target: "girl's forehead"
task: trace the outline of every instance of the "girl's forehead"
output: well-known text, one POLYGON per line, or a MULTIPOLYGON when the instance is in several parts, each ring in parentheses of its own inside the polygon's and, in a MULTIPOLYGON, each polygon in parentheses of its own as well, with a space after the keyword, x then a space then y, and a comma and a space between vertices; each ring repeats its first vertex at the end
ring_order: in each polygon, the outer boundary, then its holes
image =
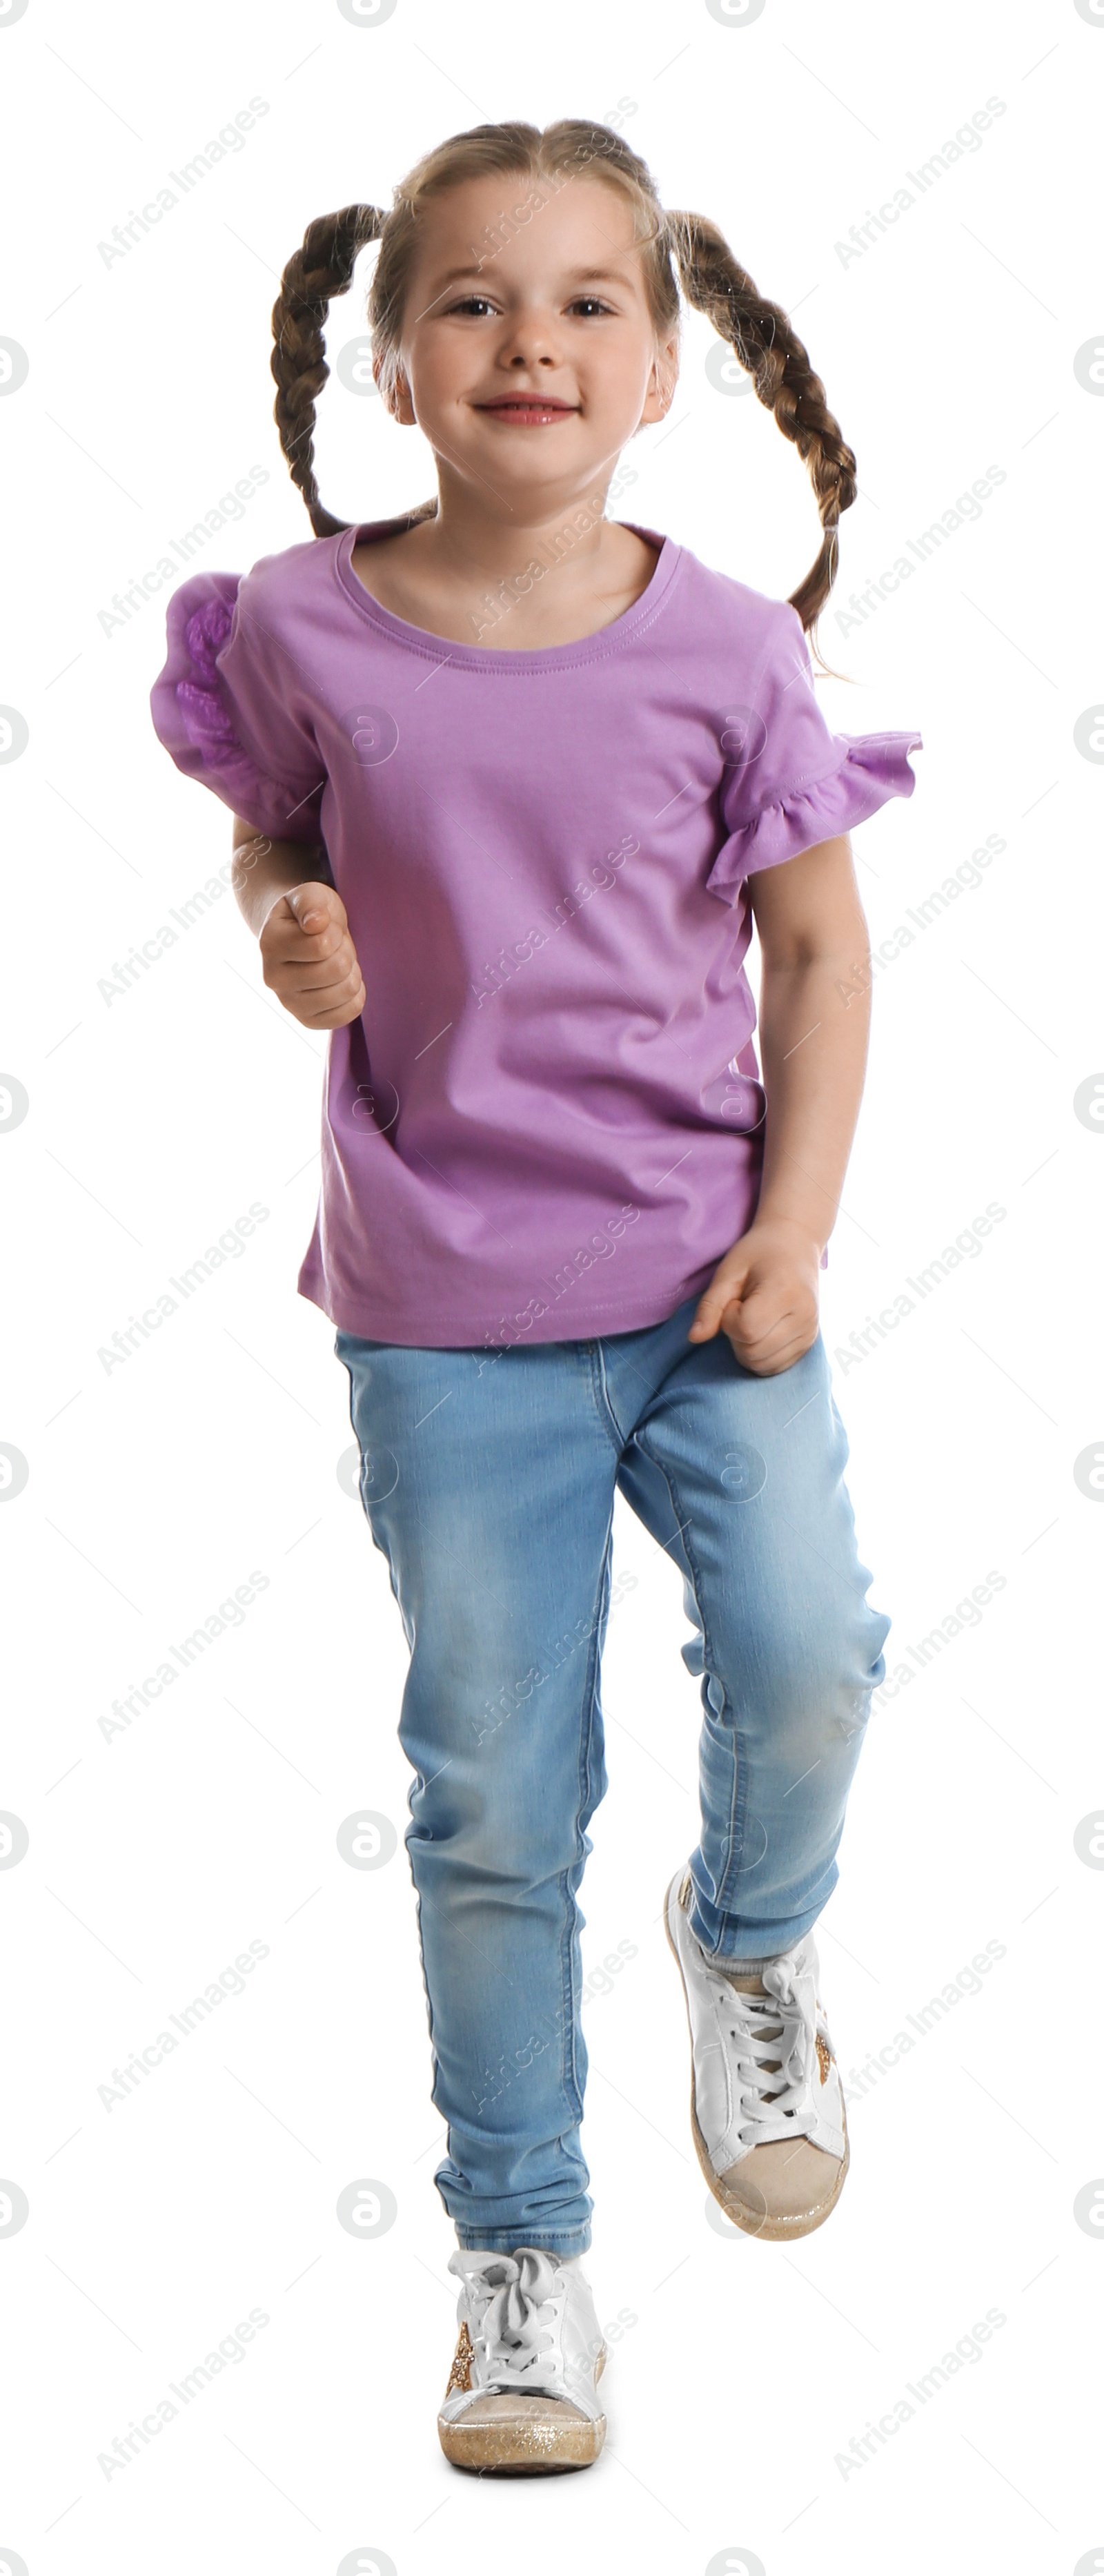
POLYGON ((422 259, 438 258, 475 245, 486 256, 488 230, 501 257, 512 243, 555 243, 559 256, 623 262, 632 250, 637 232, 632 206, 622 189, 582 172, 544 176, 519 171, 463 180, 418 206, 418 235, 422 259))

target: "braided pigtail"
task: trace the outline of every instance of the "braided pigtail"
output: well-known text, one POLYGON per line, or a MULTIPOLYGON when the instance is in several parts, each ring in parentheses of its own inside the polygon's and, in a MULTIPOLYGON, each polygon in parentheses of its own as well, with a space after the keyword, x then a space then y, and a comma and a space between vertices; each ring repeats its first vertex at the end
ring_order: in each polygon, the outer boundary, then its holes
POLYGON ((813 630, 831 589, 837 569, 839 516, 856 497, 856 460, 826 402, 825 388, 783 309, 761 296, 715 226, 696 214, 680 213, 667 215, 668 234, 687 301, 708 317, 751 375, 756 394, 808 466, 824 535, 819 555, 790 600, 806 630, 813 630))
POLYGON ((316 537, 337 534, 349 524, 333 517, 319 500, 313 460, 313 438, 317 398, 330 372, 324 353, 324 326, 331 299, 349 289, 358 251, 380 236, 386 216, 370 205, 353 205, 314 220, 282 273, 280 293, 272 309, 274 344, 270 367, 278 389, 274 409, 281 445, 293 479, 306 504, 316 537))

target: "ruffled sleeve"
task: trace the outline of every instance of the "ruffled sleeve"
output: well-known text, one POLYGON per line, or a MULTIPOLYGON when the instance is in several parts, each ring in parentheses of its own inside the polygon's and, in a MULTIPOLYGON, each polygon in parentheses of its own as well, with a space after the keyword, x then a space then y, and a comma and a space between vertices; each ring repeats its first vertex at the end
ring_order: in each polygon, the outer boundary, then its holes
POLYGON ((749 704, 726 710, 720 736, 725 765, 720 811, 726 834, 706 880, 708 890, 727 903, 736 903, 744 879, 863 822, 893 795, 911 796, 916 783, 907 755, 923 745, 919 731, 832 735, 815 696, 810 656, 800 620, 787 603, 782 605, 763 652, 749 704))
POLYGON ((246 613, 248 576, 213 572, 194 575, 172 594, 167 607, 168 657, 149 698, 155 732, 182 773, 208 786, 234 813, 273 838, 320 843, 319 804, 326 779, 294 667, 265 626, 246 613))

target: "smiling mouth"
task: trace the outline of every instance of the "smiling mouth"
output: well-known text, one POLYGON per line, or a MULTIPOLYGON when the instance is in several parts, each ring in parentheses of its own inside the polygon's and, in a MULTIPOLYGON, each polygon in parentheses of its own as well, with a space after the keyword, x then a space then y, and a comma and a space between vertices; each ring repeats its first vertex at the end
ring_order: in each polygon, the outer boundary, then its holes
POLYGON ((476 407, 488 415, 523 425, 547 423, 573 416, 578 408, 554 399, 532 396, 500 398, 476 407))

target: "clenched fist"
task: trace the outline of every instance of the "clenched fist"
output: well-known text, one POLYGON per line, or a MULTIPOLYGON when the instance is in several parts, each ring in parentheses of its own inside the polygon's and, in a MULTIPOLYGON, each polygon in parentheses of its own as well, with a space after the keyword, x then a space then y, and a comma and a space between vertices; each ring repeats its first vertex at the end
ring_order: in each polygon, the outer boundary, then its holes
POLYGON ((810 1348, 817 1335, 820 1247, 798 1224, 762 1216, 722 1259, 698 1304, 688 1337, 692 1342, 706 1341, 722 1329, 741 1365, 752 1374, 768 1376, 783 1372, 810 1348))
POLYGON ((286 1009, 305 1026, 318 1029, 343 1027, 359 1015, 365 1002, 365 988, 341 898, 334 888, 323 883, 307 882, 290 888, 272 907, 261 930, 259 942, 265 982, 286 1009))

